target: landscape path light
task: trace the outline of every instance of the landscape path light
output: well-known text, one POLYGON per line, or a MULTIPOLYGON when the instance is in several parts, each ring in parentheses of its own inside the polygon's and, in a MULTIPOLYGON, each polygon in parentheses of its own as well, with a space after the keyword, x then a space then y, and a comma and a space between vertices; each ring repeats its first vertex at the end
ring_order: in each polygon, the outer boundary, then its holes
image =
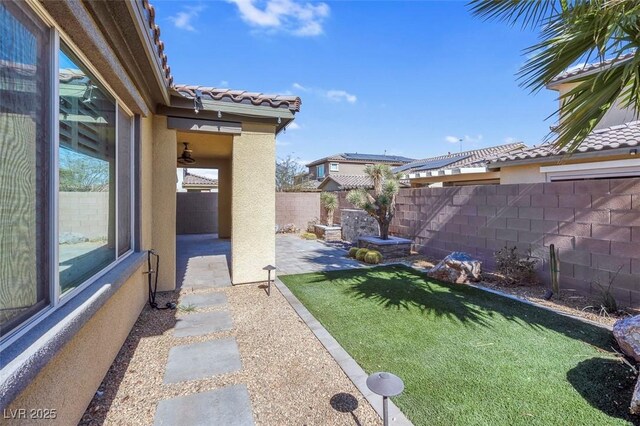
POLYGON ((268 277, 267 292, 268 296, 270 296, 271 280, 271 272, 277 269, 276 268, 276 267, 271 265, 267 265, 262 269, 268 271, 268 277))
POLYGON ((366 381, 367 387, 373 392, 383 397, 383 418, 384 426, 389 426, 388 405, 388 397, 399 395, 404 389, 404 383, 399 377, 391 373, 385 372, 376 372, 369 376, 366 381))

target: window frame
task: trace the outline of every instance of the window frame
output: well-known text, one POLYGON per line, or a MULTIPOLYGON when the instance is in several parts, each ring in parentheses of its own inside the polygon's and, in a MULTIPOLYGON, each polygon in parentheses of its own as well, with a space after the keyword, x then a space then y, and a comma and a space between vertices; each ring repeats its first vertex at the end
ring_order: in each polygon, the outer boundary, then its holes
POLYGON ((106 80, 79 48, 36 0, 26 0, 23 6, 30 9, 48 28, 51 34, 49 42, 50 56, 49 60, 50 98, 50 113, 48 117, 51 134, 46 142, 50 144, 49 157, 50 164, 49 177, 49 185, 50 197, 47 211, 43 218, 49 222, 48 239, 49 270, 47 274, 48 280, 49 301, 44 307, 15 326, 0 338, 0 351, 9 346, 63 306, 72 300, 92 284, 126 260, 135 252, 136 242, 136 186, 135 163, 137 159, 136 139, 138 130, 136 116, 108 84, 106 80), (59 77, 59 54, 62 41, 69 49, 114 99, 116 143, 115 167, 116 207, 115 211, 116 231, 115 257, 113 261, 76 287, 62 295, 59 280, 59 165, 60 130, 59 121, 60 110, 59 99, 60 92, 59 77), (129 249, 118 257, 118 227, 119 223, 118 198, 118 146, 119 142, 118 117, 120 113, 126 114, 131 120, 130 150, 129 155, 131 179, 129 188, 131 201, 129 210, 131 231, 129 249))
POLYGON ((329 171, 332 172, 339 172, 339 163, 335 162, 331 162, 329 166, 329 171), (334 167, 335 165, 335 169, 334 167))

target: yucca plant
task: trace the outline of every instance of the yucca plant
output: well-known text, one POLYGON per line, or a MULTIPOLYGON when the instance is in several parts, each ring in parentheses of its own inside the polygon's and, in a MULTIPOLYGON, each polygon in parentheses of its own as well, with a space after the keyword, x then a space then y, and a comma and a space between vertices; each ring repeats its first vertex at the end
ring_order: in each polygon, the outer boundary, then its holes
POLYGON ((630 107, 640 112, 640 2, 631 0, 471 0, 469 5, 473 14, 482 18, 506 21, 512 25, 521 24, 523 28, 539 29, 539 42, 523 51, 528 59, 519 72, 522 86, 537 91, 551 83, 553 79, 571 66, 595 61, 612 60, 609 66, 605 66, 595 73, 586 73, 576 80, 578 84, 561 97, 561 105, 558 111, 562 119, 554 131, 559 135, 554 143, 557 149, 565 147, 570 151, 574 151, 601 120, 618 99, 622 108, 630 107))
POLYGON ((337 196, 333 193, 329 192, 323 192, 320 196, 321 205, 324 209, 326 213, 327 219, 327 226, 333 226, 334 217, 334 213, 338 206, 338 200, 337 196))
POLYGON ((389 227, 395 213, 396 196, 399 189, 398 181, 400 176, 393 173, 389 165, 377 164, 367 166, 364 171, 371 179, 373 183, 373 194, 362 188, 352 190, 347 195, 347 201, 356 207, 364 210, 378 222, 380 230, 380 237, 385 240, 388 239, 389 227))

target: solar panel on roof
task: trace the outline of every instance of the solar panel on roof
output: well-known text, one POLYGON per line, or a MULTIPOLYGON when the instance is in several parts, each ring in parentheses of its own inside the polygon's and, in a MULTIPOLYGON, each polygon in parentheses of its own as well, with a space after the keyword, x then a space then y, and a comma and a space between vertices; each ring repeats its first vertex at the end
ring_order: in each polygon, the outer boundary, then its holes
POLYGON ((460 155, 438 159, 426 159, 421 161, 415 162, 397 168, 393 171, 399 172, 411 169, 415 171, 420 171, 438 169, 446 166, 453 163, 464 159, 469 157, 469 154, 464 154, 460 155))
POLYGON ((410 159, 404 157, 384 155, 368 154, 350 153, 346 153, 342 155, 347 159, 355 160, 372 161, 409 161, 410 159))

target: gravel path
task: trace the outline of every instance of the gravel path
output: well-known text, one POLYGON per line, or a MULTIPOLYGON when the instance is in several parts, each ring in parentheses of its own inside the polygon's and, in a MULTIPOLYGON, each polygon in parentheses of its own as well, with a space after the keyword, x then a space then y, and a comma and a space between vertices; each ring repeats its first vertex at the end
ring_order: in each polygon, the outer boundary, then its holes
MULTIPOLYGON (((299 318, 277 289, 272 285, 271 297, 267 297, 264 290, 256 285, 242 286, 201 292, 222 291, 228 296, 227 309, 232 313, 234 328, 230 331, 195 337, 176 338, 171 334, 177 316, 188 315, 193 312, 169 311, 154 311, 146 307, 140 316, 82 419, 80 425, 118 424, 152 425, 157 404, 160 400, 214 389, 231 384, 247 384, 250 396, 256 425, 355 425, 375 425, 383 423, 368 403, 309 329, 299 318), (163 377, 170 347, 227 337, 236 337, 244 367, 240 371, 204 380, 197 380, 174 384, 163 384, 163 377), (344 404, 358 406, 353 412, 345 412, 344 404)), ((158 295, 159 306, 176 297, 176 293, 158 295)), ((198 311, 226 309, 223 307, 195 310, 198 311)))

